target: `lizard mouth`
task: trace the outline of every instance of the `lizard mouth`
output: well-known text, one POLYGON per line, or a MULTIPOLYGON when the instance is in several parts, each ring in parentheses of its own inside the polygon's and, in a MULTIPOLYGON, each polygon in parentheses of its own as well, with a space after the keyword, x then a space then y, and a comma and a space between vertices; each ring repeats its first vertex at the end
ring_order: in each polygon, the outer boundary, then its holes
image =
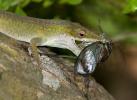
POLYGON ((75 40, 75 42, 80 49, 82 49, 86 47, 87 46, 93 42, 87 42, 75 40))

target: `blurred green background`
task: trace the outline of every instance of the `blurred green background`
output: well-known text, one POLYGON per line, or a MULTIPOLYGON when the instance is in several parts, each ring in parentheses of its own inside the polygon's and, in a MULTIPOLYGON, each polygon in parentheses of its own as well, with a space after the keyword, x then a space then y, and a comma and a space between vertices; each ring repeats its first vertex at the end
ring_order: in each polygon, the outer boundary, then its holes
MULTIPOLYGON (((101 22, 101 26, 105 34, 107 39, 109 39, 113 40, 114 44, 112 53, 109 58, 105 63, 98 66, 93 74, 93 75, 97 81, 98 82, 102 85, 113 95, 116 100, 137 100, 137 10, 137 0, 0 0, 0 9, 6 10, 12 12, 23 15, 28 16, 46 19, 60 19, 69 20, 75 22, 77 22, 85 26, 90 28, 93 31, 98 34, 102 34, 99 28, 98 27, 98 20, 99 18, 101 22)), ((54 49, 55 52, 56 50, 59 54, 63 50, 54 49)))
POLYGON ((136 14, 137 6, 137 0, 114 0, 116 1, 110 0, 0 0, 0 8, 6 10, 20 14, 35 17, 49 19, 63 19, 81 23, 83 25, 90 28, 95 32, 99 34, 101 34, 101 32, 98 27, 98 19, 102 20, 101 21, 101 26, 107 37, 117 42, 122 41, 123 43, 136 44, 137 44, 137 40, 136 31, 137 23, 136 25, 137 19, 136 17, 137 13, 136 14), (132 39, 128 38, 131 37, 132 39))

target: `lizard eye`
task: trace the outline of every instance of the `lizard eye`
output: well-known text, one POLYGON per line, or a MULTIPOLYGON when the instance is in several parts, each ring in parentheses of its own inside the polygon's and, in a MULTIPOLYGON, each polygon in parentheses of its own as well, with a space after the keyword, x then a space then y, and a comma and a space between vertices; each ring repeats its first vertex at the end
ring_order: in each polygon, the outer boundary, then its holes
POLYGON ((85 36, 85 31, 82 30, 78 32, 79 37, 81 38, 85 36))

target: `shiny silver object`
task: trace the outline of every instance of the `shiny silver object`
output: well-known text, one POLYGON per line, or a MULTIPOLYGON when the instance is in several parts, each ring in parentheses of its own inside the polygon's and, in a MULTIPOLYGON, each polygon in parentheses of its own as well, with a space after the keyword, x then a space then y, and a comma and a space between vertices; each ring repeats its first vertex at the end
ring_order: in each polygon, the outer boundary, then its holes
POLYGON ((107 59, 111 52, 112 48, 112 42, 108 40, 108 41, 103 42, 101 41, 95 42, 91 44, 90 44, 83 49, 80 54, 77 58, 76 62, 75 63, 75 67, 74 65, 75 69, 75 73, 78 74, 76 73, 85 74, 91 74, 95 69, 97 65, 101 62, 105 61, 107 59))

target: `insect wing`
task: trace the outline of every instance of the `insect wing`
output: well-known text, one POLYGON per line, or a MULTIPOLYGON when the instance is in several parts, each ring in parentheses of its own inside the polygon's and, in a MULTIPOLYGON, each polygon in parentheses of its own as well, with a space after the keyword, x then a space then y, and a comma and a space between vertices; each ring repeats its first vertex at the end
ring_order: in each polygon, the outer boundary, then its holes
POLYGON ((101 55, 102 56, 100 62, 104 62, 108 57, 110 54, 112 50, 112 46, 113 44, 111 40, 109 40, 104 43, 103 44, 103 45, 102 49, 103 48, 101 55))
POLYGON ((103 45, 102 46, 101 42, 96 42, 84 48, 81 52, 77 59, 74 68, 75 66, 75 70, 77 73, 84 74, 88 74, 92 73, 95 69, 96 66, 100 60, 101 55, 100 54, 102 53, 103 45))

